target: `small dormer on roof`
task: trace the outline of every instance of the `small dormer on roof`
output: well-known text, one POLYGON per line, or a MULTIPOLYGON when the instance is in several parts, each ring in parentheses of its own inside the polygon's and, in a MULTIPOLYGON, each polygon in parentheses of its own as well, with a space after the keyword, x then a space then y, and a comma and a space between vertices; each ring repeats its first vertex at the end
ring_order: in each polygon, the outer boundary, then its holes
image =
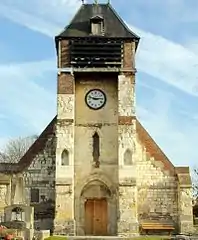
POLYGON ((104 35, 104 18, 100 15, 96 15, 94 16, 90 19, 91 31, 91 35, 104 35))

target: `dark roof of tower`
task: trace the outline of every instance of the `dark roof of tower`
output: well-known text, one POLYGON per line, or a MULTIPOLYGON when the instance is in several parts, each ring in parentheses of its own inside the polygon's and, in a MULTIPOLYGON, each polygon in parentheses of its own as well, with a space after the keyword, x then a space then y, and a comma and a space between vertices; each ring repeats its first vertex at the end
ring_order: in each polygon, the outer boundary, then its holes
POLYGON ((104 20, 104 37, 113 38, 128 38, 136 40, 138 42, 140 38, 134 33, 130 30, 114 9, 110 4, 83 4, 79 9, 76 14, 72 20, 58 36, 56 36, 56 40, 58 38, 82 37, 86 37, 90 36, 90 21, 92 17, 98 16, 102 17, 104 20))

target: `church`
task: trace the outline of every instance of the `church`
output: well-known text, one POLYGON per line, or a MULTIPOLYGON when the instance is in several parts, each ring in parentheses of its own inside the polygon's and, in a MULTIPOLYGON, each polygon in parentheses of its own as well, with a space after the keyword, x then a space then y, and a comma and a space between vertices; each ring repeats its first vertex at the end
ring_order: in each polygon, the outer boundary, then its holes
POLYGON ((5 189, 7 201, 3 204, 10 204, 23 203, 34 207, 34 228, 38 230, 50 229, 53 234, 61 234, 79 236, 132 236, 141 234, 143 230, 160 229, 159 224, 167 226, 176 233, 184 233, 191 232, 193 228, 192 199, 192 186, 189 167, 175 167, 141 124, 136 115, 135 102, 135 93, 136 73, 135 58, 140 39, 136 34, 129 29, 110 3, 104 4, 95 3, 91 4, 82 4, 70 23, 60 34, 55 37, 55 44, 57 56, 57 114, 17 164, 8 165, 4 163, 0 164, 0 186, 5 189))

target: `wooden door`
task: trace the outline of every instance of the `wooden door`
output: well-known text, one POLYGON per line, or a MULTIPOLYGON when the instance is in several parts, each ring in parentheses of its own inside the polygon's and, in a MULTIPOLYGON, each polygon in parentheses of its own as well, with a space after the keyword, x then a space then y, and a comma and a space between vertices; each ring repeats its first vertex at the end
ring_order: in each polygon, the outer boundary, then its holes
POLYGON ((85 204, 85 231, 86 235, 104 236, 107 235, 107 203, 106 199, 88 199, 85 204))

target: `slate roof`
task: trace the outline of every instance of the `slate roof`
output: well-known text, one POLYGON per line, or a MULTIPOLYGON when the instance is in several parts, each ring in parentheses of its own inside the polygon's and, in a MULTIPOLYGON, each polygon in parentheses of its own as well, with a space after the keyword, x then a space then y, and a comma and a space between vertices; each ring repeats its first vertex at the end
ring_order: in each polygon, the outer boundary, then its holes
POLYGON ((139 36, 138 36, 130 30, 114 9, 110 4, 83 4, 79 9, 74 17, 70 23, 65 28, 56 38, 81 37, 86 37, 90 36, 90 19, 96 16, 101 16, 104 20, 104 37, 113 38, 127 38, 134 39, 138 42, 140 38, 139 36))

